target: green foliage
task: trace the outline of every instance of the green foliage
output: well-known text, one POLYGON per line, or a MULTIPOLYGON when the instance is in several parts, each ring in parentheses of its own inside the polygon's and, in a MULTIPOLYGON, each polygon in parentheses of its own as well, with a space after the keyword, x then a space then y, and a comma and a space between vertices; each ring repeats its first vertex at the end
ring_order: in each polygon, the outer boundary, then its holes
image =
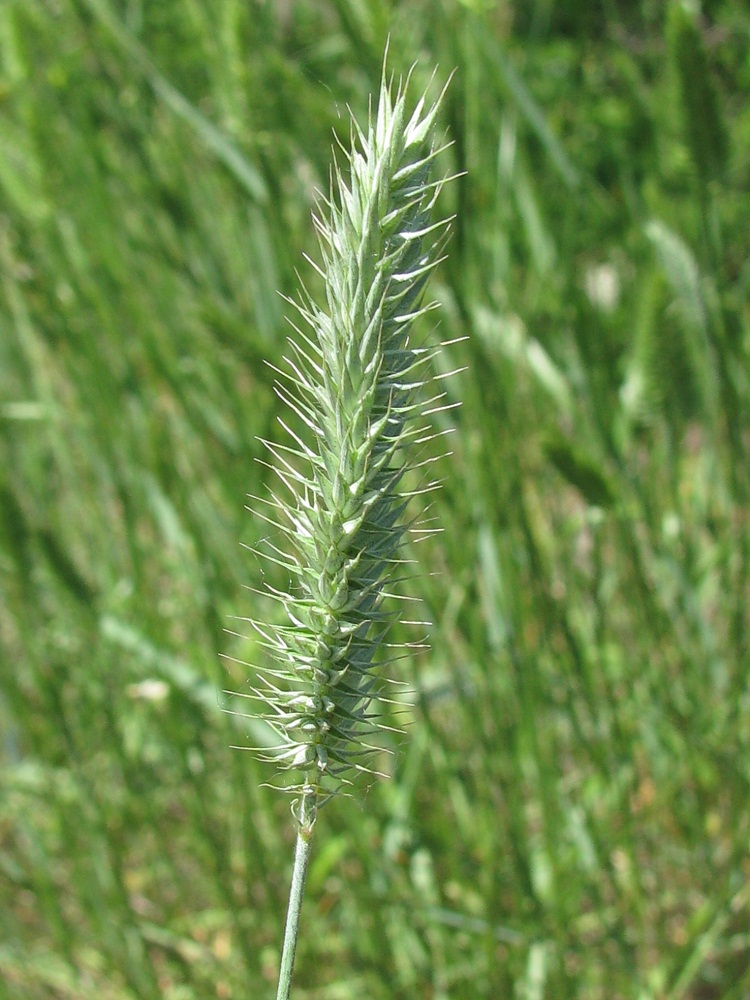
POLYGON ((569 443, 560 438, 544 441, 544 450, 548 459, 568 482, 576 488, 587 502, 593 506, 608 507, 614 503, 614 496, 605 476, 596 464, 569 443))
MULTIPOLYGON (((446 462, 437 440, 424 445, 442 485, 428 513, 444 531, 404 550, 421 577, 401 590, 425 601, 432 649, 411 648, 409 627, 395 622, 389 639, 408 654, 388 671, 414 691, 377 711, 392 733, 363 806, 336 797, 319 816, 295 979, 299 998, 607 998, 740 1000, 749 994, 747 861, 750 729, 747 671, 750 532, 748 269, 750 122, 746 3, 581 3, 337 2, 325 0, 4 0, 0 9, 0 652, 0 993, 12 1000, 183 1000, 271 995, 276 979, 294 833, 285 799, 266 787, 268 768, 231 745, 268 746, 267 724, 222 712, 221 690, 258 687, 258 673, 233 661, 272 666, 260 638, 224 634, 247 586, 247 617, 284 627, 283 612, 264 587, 287 591, 291 573, 254 555, 269 527, 242 509, 242 497, 274 489, 260 440, 285 445, 273 383, 286 349, 285 296, 295 292, 300 254, 316 255, 309 214, 327 182, 332 136, 347 145, 350 115, 364 122, 390 33, 390 65, 398 77, 418 58, 413 89, 431 92, 456 68, 436 126, 454 145, 436 155, 436 177, 466 172, 441 194, 445 214, 456 213, 449 257, 432 279, 441 332, 420 316, 411 342, 455 341, 430 360, 425 376, 469 368, 444 384, 453 408, 433 417, 455 452, 446 462)), ((322 278, 311 267, 303 277, 318 308, 326 301, 322 278)), ((413 469, 402 480, 405 493, 420 487, 413 469)))

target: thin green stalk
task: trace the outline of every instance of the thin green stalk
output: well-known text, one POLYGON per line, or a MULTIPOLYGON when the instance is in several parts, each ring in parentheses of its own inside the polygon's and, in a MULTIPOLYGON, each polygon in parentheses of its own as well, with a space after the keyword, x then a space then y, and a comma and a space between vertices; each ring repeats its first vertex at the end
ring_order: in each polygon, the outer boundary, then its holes
POLYGON ((277 1000, 289 1000, 298 935, 300 916, 312 843, 312 836, 315 819, 315 803, 316 793, 312 788, 303 795, 300 820, 296 841, 294 861, 278 984, 277 1000))

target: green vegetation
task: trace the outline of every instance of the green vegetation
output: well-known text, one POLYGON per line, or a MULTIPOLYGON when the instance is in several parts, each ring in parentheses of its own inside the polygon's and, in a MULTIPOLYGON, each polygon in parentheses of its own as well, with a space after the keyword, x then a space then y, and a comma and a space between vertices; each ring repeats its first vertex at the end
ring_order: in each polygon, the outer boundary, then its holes
POLYGON ((741 0, 687 3, 434 0, 1 0, 0 10, 0 996, 12 1000, 241 1000, 274 995, 294 840, 288 805, 254 755, 229 748, 267 743, 264 722, 228 714, 223 691, 255 685, 249 670, 218 655, 257 663, 260 645, 225 633, 232 615, 279 621, 277 609, 254 592, 275 578, 251 551, 269 529, 241 505, 271 483, 259 439, 283 440, 273 382, 292 331, 284 318, 298 269, 317 300, 322 283, 302 254, 316 255, 310 211, 328 181, 332 132, 347 145, 350 107, 361 122, 378 87, 386 36, 397 74, 418 60, 413 89, 435 96, 456 67, 438 126, 454 144, 438 161, 442 173, 467 173, 444 190, 444 210, 457 213, 449 255, 431 286, 443 309, 419 322, 433 342, 467 336, 436 358, 443 371, 469 366, 444 386, 461 408, 434 417, 437 431, 455 427, 432 512, 443 532, 412 547, 421 574, 405 591, 424 600, 432 642, 392 668, 413 688, 412 709, 384 704, 382 722, 407 729, 376 762, 392 776, 328 804, 318 818, 295 974, 294 999, 741 1000, 750 994, 750 614, 750 103, 750 19, 741 0))

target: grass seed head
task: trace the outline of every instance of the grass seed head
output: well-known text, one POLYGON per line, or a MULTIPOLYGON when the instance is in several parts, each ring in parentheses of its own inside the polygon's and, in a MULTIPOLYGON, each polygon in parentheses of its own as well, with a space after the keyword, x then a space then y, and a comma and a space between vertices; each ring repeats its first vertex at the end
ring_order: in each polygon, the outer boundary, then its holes
POLYGON ((283 787, 304 791, 306 817, 297 817, 302 825, 310 825, 309 808, 337 791, 353 771, 368 771, 373 748, 369 741, 381 726, 369 710, 378 685, 378 651, 398 613, 385 600, 384 583, 399 563, 399 551, 405 531, 404 512, 411 496, 401 489, 403 475, 416 464, 415 446, 431 436, 419 419, 427 408, 422 396, 432 352, 414 345, 411 331, 415 321, 432 306, 422 304, 425 286, 440 257, 447 223, 431 218, 441 182, 432 180, 434 122, 439 102, 428 107, 423 97, 408 118, 404 83, 395 92, 384 78, 375 113, 371 110, 366 131, 353 124, 351 150, 345 153, 345 170, 333 168, 330 196, 314 217, 322 257, 317 269, 325 281, 325 306, 318 306, 305 291, 296 306, 302 322, 285 371, 278 373, 277 393, 302 423, 300 435, 288 427, 289 445, 268 444, 282 489, 255 508, 274 528, 274 535, 258 550, 287 573, 291 583, 285 592, 266 586, 267 593, 283 607, 284 623, 274 626, 250 620, 257 637, 270 654, 271 666, 260 669, 256 695, 279 743, 266 754, 285 774, 283 787))

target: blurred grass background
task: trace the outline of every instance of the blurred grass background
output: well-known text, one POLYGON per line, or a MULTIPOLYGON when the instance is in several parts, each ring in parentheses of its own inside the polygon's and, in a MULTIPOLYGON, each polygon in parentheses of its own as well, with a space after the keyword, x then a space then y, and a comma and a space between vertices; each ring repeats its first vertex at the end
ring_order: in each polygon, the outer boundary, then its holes
POLYGON ((436 90, 455 66, 442 127, 454 144, 442 163, 447 172, 467 171, 444 192, 444 209, 457 212, 449 258, 432 289, 443 306, 438 337, 468 336, 441 363, 469 370, 445 384, 462 404, 434 511, 445 532, 417 547, 433 648, 401 666, 416 704, 390 780, 328 806, 320 818, 295 979, 299 998, 742 1000, 750 995, 750 703, 749 680, 750 484, 750 17, 742 0, 703 2, 506 0, 1 0, 0 30, 0 996, 9 1000, 198 1000, 273 996, 294 836, 288 800, 261 786, 269 772, 230 745, 257 742, 252 722, 221 713, 222 690, 250 679, 218 655, 250 659, 246 641, 224 634, 230 615, 258 614, 259 565, 242 547, 264 530, 243 510, 244 494, 264 491, 257 438, 277 435, 272 376, 289 332, 279 291, 294 295, 303 252, 315 253, 310 211, 330 169, 332 134, 348 140, 347 105, 361 119, 378 81, 386 37, 397 73, 417 59, 415 95, 438 64, 436 90))

